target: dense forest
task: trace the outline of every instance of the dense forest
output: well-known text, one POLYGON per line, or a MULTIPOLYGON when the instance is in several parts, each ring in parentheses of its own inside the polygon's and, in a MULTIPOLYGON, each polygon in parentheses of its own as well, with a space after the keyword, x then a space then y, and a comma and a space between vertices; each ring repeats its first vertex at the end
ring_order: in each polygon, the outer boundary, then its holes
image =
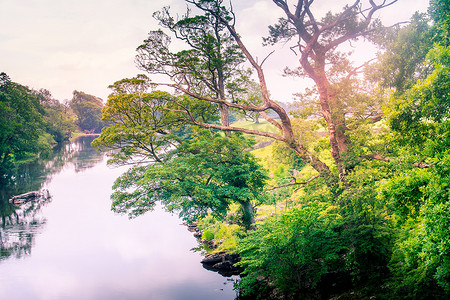
POLYGON ((45 158, 56 145, 69 140, 73 136, 85 132, 99 133, 102 127, 101 119, 102 99, 74 90, 72 100, 62 102, 53 98, 50 92, 44 89, 34 90, 12 81, 8 75, 2 72, 0 78, 0 178, 4 178, 12 175, 15 168, 21 163, 40 158, 45 158))
MULTIPOLYGON (((198 229, 207 253, 232 253, 240 256, 241 279, 237 285, 242 299, 449 299, 450 292, 450 0, 431 0, 427 13, 416 13, 409 21, 386 27, 376 17, 398 1, 351 1, 339 11, 330 12, 319 19, 312 0, 273 0, 273 8, 280 11, 279 22, 269 26, 269 35, 263 38, 264 46, 289 45, 298 59, 284 69, 284 75, 312 80, 313 87, 298 92, 291 104, 272 100, 262 64, 273 55, 259 61, 246 46, 235 26, 239 22, 228 0, 185 0, 188 7, 185 15, 176 15, 167 6, 153 14, 162 28, 151 31, 137 50, 136 64, 145 74, 119 80, 110 86, 112 92, 103 108, 99 98, 75 91, 72 101, 62 104, 44 90, 34 91, 13 82, 2 72, 0 80, 0 109, 8 113, 0 114, 0 168, 6 169, 13 163, 44 153, 52 143, 67 140, 75 130, 101 133, 92 145, 109 152, 109 164, 129 166, 113 185, 112 210, 137 217, 154 209, 158 203, 198 229), (379 50, 374 59, 357 66, 346 47, 357 41, 374 44, 379 50), (185 43, 182 51, 171 45, 172 39, 185 43)), ((352 52, 365 50, 357 46, 352 52)))

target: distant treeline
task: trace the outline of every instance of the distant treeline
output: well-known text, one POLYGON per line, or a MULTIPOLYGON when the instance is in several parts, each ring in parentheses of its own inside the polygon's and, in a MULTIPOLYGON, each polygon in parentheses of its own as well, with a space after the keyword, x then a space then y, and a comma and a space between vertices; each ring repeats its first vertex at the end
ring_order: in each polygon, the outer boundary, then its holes
POLYGON ((73 91, 73 99, 61 101, 54 99, 49 91, 44 89, 34 90, 12 81, 8 75, 2 72, 0 76, 0 176, 4 174, 18 163, 44 156, 57 144, 69 140, 75 132, 88 132, 99 133, 103 126, 101 119, 103 103, 100 98, 77 91, 73 91))

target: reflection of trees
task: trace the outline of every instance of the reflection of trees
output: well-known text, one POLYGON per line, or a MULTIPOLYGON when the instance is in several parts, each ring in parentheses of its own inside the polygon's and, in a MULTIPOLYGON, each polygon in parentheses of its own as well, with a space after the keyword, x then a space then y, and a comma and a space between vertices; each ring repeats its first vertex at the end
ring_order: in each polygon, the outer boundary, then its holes
MULTIPOLYGON (((42 230, 46 220, 41 214, 42 207, 48 203, 50 199, 40 198, 35 200, 27 202, 12 210, 11 215, 2 215, 0 222, 0 260, 13 256, 17 258, 30 254, 34 239, 35 234, 40 233, 42 230)), ((9 205, 8 211, 11 210, 11 205, 9 205)))
POLYGON ((23 204, 19 206, 14 206, 8 201, 12 196, 31 191, 41 190, 46 182, 47 182, 66 167, 72 164, 77 172, 93 167, 103 158, 103 153, 94 149, 89 145, 96 136, 84 136, 79 138, 74 142, 61 145, 53 150, 53 154, 48 159, 35 161, 27 164, 22 164, 5 177, 0 180, 0 260, 4 259, 11 256, 20 257, 30 253, 35 235, 41 232, 46 220, 41 213, 42 207, 48 203, 49 199, 37 199, 23 204))
POLYGON ((76 172, 92 167, 102 160, 103 154, 90 146, 90 144, 96 136, 83 136, 78 138, 75 142, 63 144, 55 148, 52 154, 49 158, 35 161, 21 165, 12 171, 4 178, 0 179, 0 201, 7 200, 13 196, 31 191, 39 190, 43 187, 44 183, 49 181, 53 176, 57 174, 65 167, 71 164, 74 165, 76 172))
POLYGON ((72 143, 70 146, 71 151, 73 151, 75 155, 72 158, 72 162, 75 168, 75 171, 78 172, 82 171, 85 169, 91 168, 103 159, 103 153, 96 149, 91 146, 92 141, 98 136, 85 136, 76 141, 78 143, 72 143))

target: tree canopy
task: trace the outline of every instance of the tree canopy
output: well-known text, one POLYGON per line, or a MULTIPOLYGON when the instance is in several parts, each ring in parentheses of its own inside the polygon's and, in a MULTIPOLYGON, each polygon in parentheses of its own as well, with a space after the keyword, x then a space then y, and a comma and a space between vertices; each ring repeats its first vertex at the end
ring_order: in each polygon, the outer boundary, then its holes
POLYGON ((80 91, 73 91, 73 97, 69 104, 71 108, 77 116, 77 124, 82 131, 91 131, 96 133, 100 132, 103 125, 101 122, 103 102, 100 98, 90 95, 80 91))
POLYGON ((117 180, 114 186, 115 191, 112 196, 113 200, 113 209, 118 212, 127 213, 134 217, 152 209, 157 201, 161 202, 167 210, 181 213, 181 217, 188 221, 196 220, 200 216, 204 216, 208 213, 218 216, 224 217, 229 210, 230 204, 234 202, 242 206, 242 223, 249 227, 254 221, 253 210, 251 201, 259 198, 267 176, 254 157, 250 153, 242 151, 249 146, 249 142, 240 135, 234 135, 224 136, 204 130, 192 134, 191 138, 186 139, 173 150, 169 152, 164 161, 160 161, 150 166, 140 166, 134 167, 129 170, 117 180))
POLYGON ((27 88, 11 81, 5 73, 0 73, 0 106, 2 113, 0 116, 0 167, 3 174, 7 168, 7 164, 17 160, 25 159, 29 154, 38 153, 46 147, 39 139, 44 131, 43 109, 39 102, 39 98, 35 95, 27 88))

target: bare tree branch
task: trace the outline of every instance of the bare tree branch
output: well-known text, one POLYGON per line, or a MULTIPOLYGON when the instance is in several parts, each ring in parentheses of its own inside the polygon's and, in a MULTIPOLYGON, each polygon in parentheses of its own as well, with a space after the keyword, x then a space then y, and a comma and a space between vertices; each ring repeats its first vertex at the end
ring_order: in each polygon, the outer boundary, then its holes
POLYGON ((186 114, 190 120, 191 123, 202 127, 210 129, 211 128, 220 130, 225 131, 235 131, 253 135, 269 137, 270 138, 281 141, 286 142, 285 138, 279 135, 273 133, 256 130, 252 130, 238 127, 231 126, 227 126, 215 124, 211 124, 203 122, 198 121, 192 114, 187 107, 175 100, 170 100, 174 103, 179 106, 182 110, 170 109, 164 109, 169 111, 178 112, 186 114))
POLYGON ((296 188, 295 192, 296 191, 299 189, 304 187, 310 183, 317 178, 318 178, 321 176, 318 174, 308 179, 307 181, 303 182, 297 182, 295 178, 295 182, 293 182, 277 186, 273 187, 267 188, 267 190, 273 190, 285 187, 293 186, 297 185, 301 185, 300 187, 296 188))
POLYGON ((276 51, 274 50, 270 52, 263 60, 260 65, 261 68, 262 66, 267 59, 276 51))

